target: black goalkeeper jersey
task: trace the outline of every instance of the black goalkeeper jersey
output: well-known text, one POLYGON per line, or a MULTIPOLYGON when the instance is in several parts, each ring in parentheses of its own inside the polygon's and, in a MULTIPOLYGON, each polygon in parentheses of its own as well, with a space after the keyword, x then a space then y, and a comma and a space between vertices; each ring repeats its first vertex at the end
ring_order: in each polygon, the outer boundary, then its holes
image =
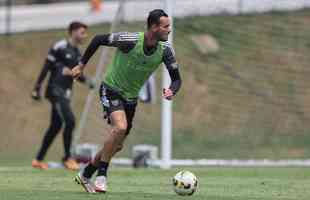
MULTIPOLYGON (((36 83, 36 88, 40 88, 42 83, 46 76, 49 71, 50 73, 50 77, 48 83, 48 89, 52 87, 57 87, 61 88, 65 90, 72 89, 73 81, 72 76, 66 75, 64 73, 64 69, 67 68, 71 69, 79 63, 81 56, 80 50, 76 47, 71 45, 68 41, 64 39, 55 43, 49 50, 45 63, 42 70, 36 83)), ((83 81, 84 77, 82 76, 79 81, 83 81)))

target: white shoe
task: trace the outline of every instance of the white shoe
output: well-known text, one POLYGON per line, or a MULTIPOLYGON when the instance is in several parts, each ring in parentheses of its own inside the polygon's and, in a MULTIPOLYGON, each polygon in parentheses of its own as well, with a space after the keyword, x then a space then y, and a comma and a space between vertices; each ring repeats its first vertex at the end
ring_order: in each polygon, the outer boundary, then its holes
POLYGON ((91 193, 96 193, 96 191, 91 181, 92 180, 83 176, 82 172, 83 171, 79 172, 77 176, 75 178, 76 183, 81 185, 85 190, 86 192, 91 193))
POLYGON ((97 176, 94 183, 95 191, 98 192, 105 193, 107 190, 107 178, 104 176, 97 176))

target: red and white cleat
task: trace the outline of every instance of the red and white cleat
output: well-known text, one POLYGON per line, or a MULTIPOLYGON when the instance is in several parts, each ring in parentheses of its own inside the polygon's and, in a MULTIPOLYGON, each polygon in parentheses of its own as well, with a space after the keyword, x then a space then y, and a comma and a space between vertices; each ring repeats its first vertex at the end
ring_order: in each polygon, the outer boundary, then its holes
POLYGON ((104 176, 97 176, 94 183, 95 190, 96 192, 105 193, 107 190, 107 178, 104 176))
POLYGON ((96 191, 90 179, 85 177, 82 174, 82 172, 83 171, 79 172, 77 176, 75 177, 75 181, 76 183, 81 185, 84 189, 86 192, 91 193, 96 193, 96 191))

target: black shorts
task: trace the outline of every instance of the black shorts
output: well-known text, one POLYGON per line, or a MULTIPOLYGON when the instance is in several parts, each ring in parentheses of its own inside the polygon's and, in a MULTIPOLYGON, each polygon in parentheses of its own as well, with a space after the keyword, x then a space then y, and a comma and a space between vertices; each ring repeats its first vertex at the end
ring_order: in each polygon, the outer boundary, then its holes
POLYGON ((128 126, 128 133, 132 126, 133 119, 134 117, 137 104, 137 99, 130 100, 130 101, 123 98, 118 91, 114 90, 108 86, 104 83, 102 83, 99 90, 100 101, 103 108, 104 114, 104 119, 105 117, 110 125, 111 122, 110 117, 111 113, 118 110, 122 110, 125 112, 128 126))
POLYGON ((71 90, 69 89, 65 89, 55 86, 51 86, 53 87, 48 87, 46 93, 46 97, 50 102, 52 105, 52 112, 55 112, 56 115, 60 117, 60 119, 64 121, 69 127, 71 123, 71 126, 74 126, 75 122, 75 117, 70 104, 71 100, 70 98, 71 90))

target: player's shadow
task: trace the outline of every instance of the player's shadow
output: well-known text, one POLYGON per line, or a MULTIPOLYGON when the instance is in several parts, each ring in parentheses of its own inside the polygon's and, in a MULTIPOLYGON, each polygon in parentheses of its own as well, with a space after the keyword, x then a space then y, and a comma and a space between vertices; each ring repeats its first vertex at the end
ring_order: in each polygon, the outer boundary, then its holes
MULTIPOLYGON (((183 199, 183 197, 176 194, 171 191, 171 193, 164 193, 156 192, 154 188, 154 193, 149 192, 137 191, 127 191, 122 192, 116 191, 111 191, 104 194, 100 193, 90 194, 92 193, 87 193, 83 191, 71 190, 58 190, 60 189, 51 190, 43 189, 45 190, 35 189, 21 189, 17 190, 15 189, 11 191, 9 190, 5 191, 12 194, 12 198, 8 199, 26 199, 34 200, 45 199, 51 200, 68 199, 73 199, 77 200, 81 199, 94 200, 178 200, 183 199)), ((205 192, 200 191, 202 192, 198 192, 191 196, 184 196, 184 198, 193 200, 206 200, 210 199, 225 200, 236 200, 245 199, 245 196, 221 196, 224 194, 214 195, 209 195, 205 192)), ((261 198, 250 197, 249 199, 258 200, 261 198)), ((10 197, 10 194, 5 196, 10 197)))
MULTIPOLYGON (((154 193, 139 191, 134 191, 132 192, 115 192, 107 193, 107 196, 111 196, 110 197, 106 199, 113 199, 132 200, 175 200, 179 200, 181 196, 178 195, 172 192, 170 193, 154 193)), ((207 198, 201 195, 194 195, 189 198, 191 199, 197 199, 202 200, 207 198)))
MULTIPOLYGON (((70 197, 74 197, 74 195, 82 195, 89 200, 96 199, 100 198, 100 200, 106 200, 104 199, 115 200, 120 200, 118 199, 125 200, 181 200, 179 199, 183 197, 176 194, 171 191, 171 193, 158 193, 160 192, 155 193, 139 191, 120 192, 118 191, 115 192, 111 191, 104 194, 100 193, 90 194, 80 191, 76 192, 73 192, 73 196, 70 197)), ((187 196, 186 195, 187 199, 204 200, 208 198, 202 194, 197 193, 192 196, 187 196)), ((227 199, 222 199, 225 200, 229 200, 227 199)))

